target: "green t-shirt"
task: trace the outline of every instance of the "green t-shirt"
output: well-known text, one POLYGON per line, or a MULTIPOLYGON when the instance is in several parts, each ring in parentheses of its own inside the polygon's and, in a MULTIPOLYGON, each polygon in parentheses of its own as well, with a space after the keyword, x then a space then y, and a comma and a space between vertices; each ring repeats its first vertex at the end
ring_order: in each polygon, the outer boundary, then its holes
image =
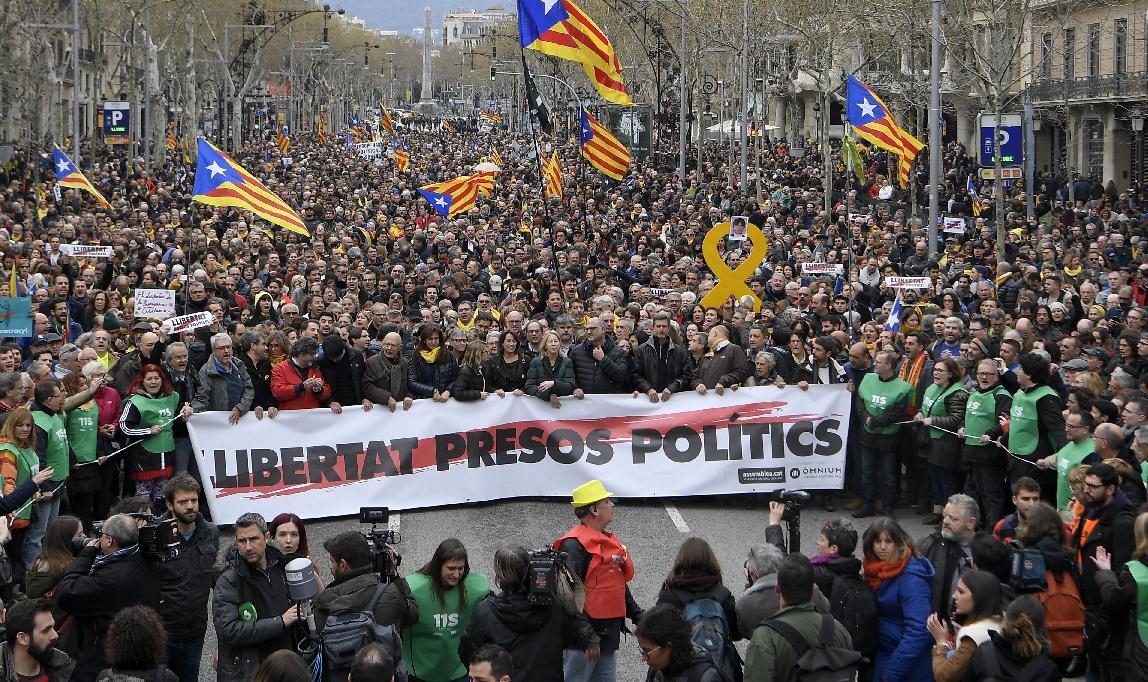
MULTIPOLYGON (((140 413, 141 417, 138 427, 143 428, 163 424, 178 414, 180 395, 174 391, 166 397, 153 398, 137 393, 129 399, 140 413)), ((172 425, 168 423, 159 433, 152 436, 143 441, 142 447, 149 452, 158 454, 172 452, 175 446, 172 425)))
POLYGON ((1069 483, 1069 472, 1095 452, 1095 441, 1091 437, 1081 443, 1069 442, 1056 453, 1057 481, 1057 508, 1065 511, 1072 496, 1072 492, 1069 483))
POLYGON ((964 426, 966 435, 965 444, 973 446, 981 446, 980 437, 998 424, 998 417, 996 413, 996 397, 1002 393, 1007 393, 1004 388, 999 385, 987 392, 976 391, 971 393, 966 404, 966 408, 964 426))
POLYGON ((98 433, 98 408, 94 402, 90 402, 86 405, 78 407, 67 413, 66 422, 67 437, 77 462, 82 464, 95 461, 97 457, 98 433))
MULTIPOLYGON (((869 415, 874 416, 881 416, 893 408, 896 404, 910 395, 914 390, 912 386, 900 378, 896 377, 884 382, 875 372, 869 372, 863 378, 857 390, 869 415)), ((867 425, 862 426, 868 433, 892 434, 897 432, 901 426, 894 424, 878 428, 871 428, 867 425)))
MULTIPOLYGON (((17 470, 17 474, 15 483, 17 487, 39 472, 40 464, 38 456, 33 448, 18 448, 14 442, 0 443, 0 453, 8 453, 14 458, 17 470)), ((17 516, 24 520, 30 520, 32 512, 32 504, 27 504, 17 511, 17 516)))
POLYGON ((458 654, 459 643, 475 607, 490 591, 487 576, 471 572, 465 579, 466 605, 460 606, 458 588, 445 591, 445 605, 440 603, 434 592, 430 578, 420 573, 415 573, 405 578, 418 607, 420 620, 405 634, 403 655, 408 664, 409 673, 426 682, 451 682, 467 675, 467 668, 460 660, 458 654))
POLYGON ((47 440, 45 458, 45 464, 53 469, 52 481, 57 482, 64 481, 68 476, 70 468, 69 444, 64 417, 59 413, 51 415, 40 410, 31 410, 35 424, 47 434, 47 440))
POLYGON ((1039 444, 1039 417, 1036 405, 1041 398, 1051 395, 1056 395, 1055 391, 1047 386, 1042 386, 1030 391, 1019 390, 1014 394, 1012 406, 1010 413, 1009 436, 1009 449, 1017 455, 1028 455, 1036 451, 1039 444))

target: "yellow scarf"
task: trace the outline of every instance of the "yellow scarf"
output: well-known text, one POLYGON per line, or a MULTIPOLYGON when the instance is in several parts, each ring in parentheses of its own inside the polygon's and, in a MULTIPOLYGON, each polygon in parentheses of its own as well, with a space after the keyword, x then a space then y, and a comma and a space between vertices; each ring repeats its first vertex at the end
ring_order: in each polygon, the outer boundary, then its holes
POLYGON ((430 351, 420 350, 419 353, 424 360, 429 364, 434 364, 437 360, 442 349, 442 347, 440 346, 430 351))
POLYGON ((1083 266, 1078 265, 1076 268, 1072 268, 1066 267, 1063 268, 1064 273, 1070 277, 1075 277, 1079 275, 1083 270, 1083 266))

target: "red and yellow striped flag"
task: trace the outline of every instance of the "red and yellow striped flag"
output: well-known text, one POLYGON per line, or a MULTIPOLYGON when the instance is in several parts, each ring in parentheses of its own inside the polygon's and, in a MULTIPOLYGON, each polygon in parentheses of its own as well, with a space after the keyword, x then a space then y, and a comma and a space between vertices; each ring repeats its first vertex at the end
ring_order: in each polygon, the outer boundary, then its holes
POLYGON ((582 116, 581 153, 596 169, 616 180, 621 180, 631 163, 631 155, 624 145, 593 117, 583 108, 582 116))
POLYGON ((563 193, 563 186, 562 173, 556 149, 548 162, 544 162, 543 167, 543 172, 546 183, 545 192, 547 197, 561 197, 563 193))

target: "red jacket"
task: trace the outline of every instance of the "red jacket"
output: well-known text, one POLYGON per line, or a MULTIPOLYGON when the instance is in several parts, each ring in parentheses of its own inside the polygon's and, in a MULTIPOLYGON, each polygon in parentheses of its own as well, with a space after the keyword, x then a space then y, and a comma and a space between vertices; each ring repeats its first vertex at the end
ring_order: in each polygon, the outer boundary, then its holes
POLYGON ((322 393, 317 393, 303 388, 303 382, 310 378, 323 379, 320 369, 313 366, 304 371, 289 358, 273 366, 271 377, 271 391, 278 404, 280 410, 291 410, 315 408, 321 407, 331 397, 331 385, 324 381, 322 393))

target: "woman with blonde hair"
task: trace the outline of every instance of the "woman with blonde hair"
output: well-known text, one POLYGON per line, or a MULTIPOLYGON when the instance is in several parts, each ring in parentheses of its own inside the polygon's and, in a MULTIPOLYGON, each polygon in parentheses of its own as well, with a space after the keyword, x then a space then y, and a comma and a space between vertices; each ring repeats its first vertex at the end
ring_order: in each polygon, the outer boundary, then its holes
POLYGON ((451 394, 457 401, 466 402, 485 400, 489 393, 483 365, 486 345, 483 340, 476 339, 469 342, 463 354, 458 374, 451 389, 451 394))
POLYGON ((541 354, 532 360, 527 374, 526 393, 550 403, 556 409, 560 407, 559 397, 573 394, 575 387, 574 369, 572 360, 561 353, 561 340, 555 331, 547 331, 543 336, 540 344, 541 354))

